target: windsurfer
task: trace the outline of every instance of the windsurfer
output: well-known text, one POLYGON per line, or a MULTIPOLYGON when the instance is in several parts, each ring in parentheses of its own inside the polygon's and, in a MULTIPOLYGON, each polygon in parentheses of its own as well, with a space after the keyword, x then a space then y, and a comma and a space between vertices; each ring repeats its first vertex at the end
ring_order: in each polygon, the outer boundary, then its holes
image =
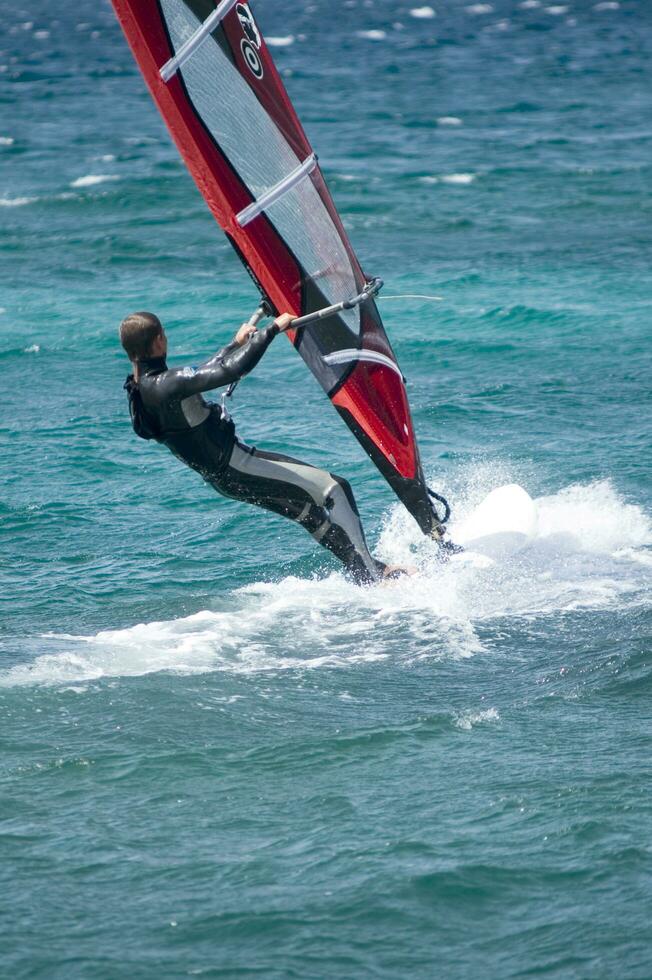
POLYGON ((272 324, 259 330, 251 324, 242 325, 231 342, 198 368, 168 368, 166 360, 168 346, 166 334, 157 316, 143 312, 129 315, 120 325, 120 340, 134 368, 126 383, 133 426, 138 435, 161 442, 178 458, 197 472, 220 494, 261 507, 295 521, 338 558, 358 583, 371 583, 403 571, 374 559, 368 549, 350 484, 342 478, 293 458, 249 447, 237 438, 234 423, 218 405, 204 400, 202 393, 237 381, 256 366, 276 335, 288 329, 293 317, 283 313, 272 324))

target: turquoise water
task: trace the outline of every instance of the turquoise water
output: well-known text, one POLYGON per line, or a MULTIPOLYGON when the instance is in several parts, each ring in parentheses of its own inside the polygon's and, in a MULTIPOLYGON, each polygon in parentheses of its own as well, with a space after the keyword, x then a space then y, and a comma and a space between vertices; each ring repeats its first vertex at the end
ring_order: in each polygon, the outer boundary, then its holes
POLYGON ((28 7, 0 4, 0 366, 2 373, 0 551, 0 973, 9 977, 506 977, 649 978, 652 974, 651 664, 652 496, 650 491, 651 93, 652 18, 645 3, 436 3, 434 18, 390 0, 253 6, 267 35, 294 40, 274 50, 367 272, 386 278, 385 294, 429 294, 441 300, 383 300, 381 309, 408 383, 426 471, 462 518, 493 486, 518 481, 538 500, 539 533, 528 549, 492 567, 439 566, 288 344, 279 339, 233 401, 242 438, 328 466, 352 480, 374 550, 389 560, 417 559, 419 578, 365 591, 347 584, 330 559, 292 525, 218 497, 164 451, 137 441, 129 429, 121 385, 127 368, 116 339, 117 323, 132 308, 153 308, 167 323, 178 364, 210 354, 256 306, 257 297, 179 162, 106 3, 28 7))

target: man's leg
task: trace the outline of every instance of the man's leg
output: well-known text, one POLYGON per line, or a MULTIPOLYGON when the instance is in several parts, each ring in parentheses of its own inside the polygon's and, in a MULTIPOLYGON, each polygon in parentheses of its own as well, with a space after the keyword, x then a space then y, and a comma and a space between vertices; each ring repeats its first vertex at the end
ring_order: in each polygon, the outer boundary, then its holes
POLYGON ((373 558, 369 552, 351 488, 346 480, 287 456, 253 449, 236 440, 226 471, 211 481, 212 485, 224 495, 253 504, 289 518, 300 524, 324 547, 331 551, 345 566, 357 581, 365 583, 380 580, 384 566, 373 558))

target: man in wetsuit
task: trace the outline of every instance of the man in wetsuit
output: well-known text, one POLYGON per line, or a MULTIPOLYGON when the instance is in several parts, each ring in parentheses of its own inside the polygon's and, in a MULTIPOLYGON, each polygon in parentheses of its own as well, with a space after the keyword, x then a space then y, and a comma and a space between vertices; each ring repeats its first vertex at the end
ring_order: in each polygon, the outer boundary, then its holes
POLYGON ((250 448, 237 438, 233 421, 216 404, 205 401, 201 394, 237 381, 256 366, 276 335, 287 330, 293 319, 288 313, 280 316, 270 325, 260 330, 244 323, 231 342, 198 368, 167 368, 167 336, 157 316, 143 311, 129 315, 120 325, 120 340, 134 368, 126 383, 134 428, 140 436, 159 441, 223 495, 262 507, 295 521, 338 558, 358 583, 371 583, 397 571, 373 558, 368 549, 350 484, 338 476, 286 456, 250 448))

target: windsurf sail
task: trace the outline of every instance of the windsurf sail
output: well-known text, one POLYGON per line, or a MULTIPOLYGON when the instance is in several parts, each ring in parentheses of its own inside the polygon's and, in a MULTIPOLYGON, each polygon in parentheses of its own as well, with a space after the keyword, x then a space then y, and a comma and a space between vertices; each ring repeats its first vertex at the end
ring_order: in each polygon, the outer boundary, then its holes
POLYGON ((423 475, 403 377, 374 303, 373 290, 362 271, 326 185, 315 154, 300 123, 248 4, 231 0, 131 0, 112 0, 114 9, 152 95, 197 186, 271 309, 301 317, 342 303, 341 309, 287 333, 338 411, 426 535, 439 536, 441 519, 434 510, 423 475))

